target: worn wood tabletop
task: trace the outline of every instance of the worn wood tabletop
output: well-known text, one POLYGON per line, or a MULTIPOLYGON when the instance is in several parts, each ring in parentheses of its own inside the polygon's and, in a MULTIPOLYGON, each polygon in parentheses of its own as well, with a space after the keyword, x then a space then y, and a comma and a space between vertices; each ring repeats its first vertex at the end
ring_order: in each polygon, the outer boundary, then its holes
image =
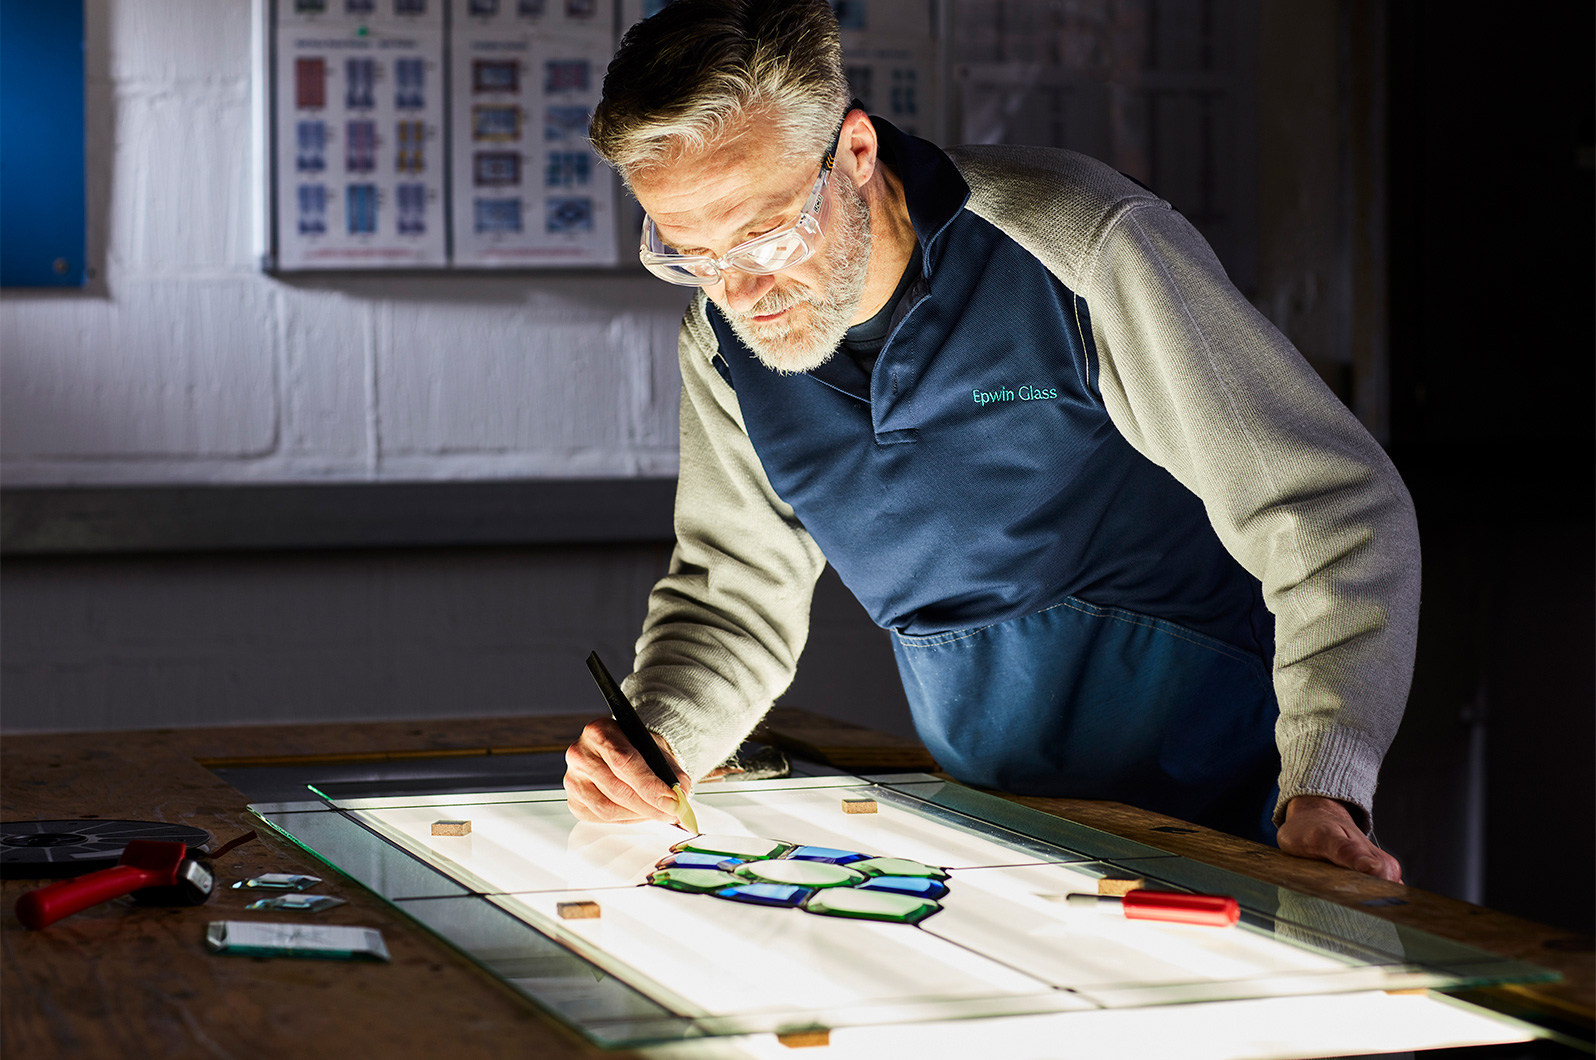
MULTIPOLYGON (((393 954, 390 964, 227 958, 207 954, 202 941, 205 925, 215 919, 273 919, 275 914, 248 913, 244 894, 223 888, 201 908, 152 909, 119 899, 40 931, 27 931, 14 916, 15 899, 37 882, 7 879, 0 890, 0 963, 6 1000, 0 1018, 0 1050, 9 1056, 227 1057, 318 1056, 584 1057, 628 1055, 593 1049, 479 967, 411 923, 357 884, 334 876, 319 890, 348 900, 319 921, 380 927, 393 954)), ((252 829, 245 797, 210 771, 215 766, 561 751, 588 718, 568 716, 408 722, 212 728, 6 737, 0 745, 0 813, 5 821, 93 818, 155 820, 204 828, 220 844, 252 829)), ((1596 1003, 1589 938, 1399 885, 1389 884, 1117 803, 1022 798, 1022 804, 1166 850, 1560 971, 1563 981, 1503 994, 1587 1028, 1596 1003), (1404 904, 1362 906, 1381 898, 1400 898, 1404 904)), ((789 708, 776 708, 759 734, 792 752, 857 772, 931 771, 935 765, 916 743, 789 708)), ((264 834, 224 856, 215 867, 228 880, 271 871, 318 871, 317 862, 291 845, 264 834)))

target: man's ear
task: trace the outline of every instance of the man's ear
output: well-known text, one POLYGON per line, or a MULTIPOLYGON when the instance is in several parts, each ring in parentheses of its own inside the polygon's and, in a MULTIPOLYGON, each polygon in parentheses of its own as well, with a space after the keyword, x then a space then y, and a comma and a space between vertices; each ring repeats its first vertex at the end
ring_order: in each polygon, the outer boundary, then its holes
POLYGON ((876 174, 879 163, 878 150, 879 142, 876 130, 866 113, 860 109, 854 109, 846 116, 839 135, 837 165, 843 174, 853 181, 856 187, 863 188, 876 174))

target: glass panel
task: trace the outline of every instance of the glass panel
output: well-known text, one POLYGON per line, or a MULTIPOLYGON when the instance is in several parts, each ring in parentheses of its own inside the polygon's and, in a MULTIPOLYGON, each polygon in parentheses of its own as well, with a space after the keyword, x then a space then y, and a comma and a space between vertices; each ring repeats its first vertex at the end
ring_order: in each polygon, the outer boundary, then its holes
POLYGON ((689 1021, 680 1018, 621 981, 598 970, 593 965, 488 901, 470 897, 398 901, 396 906, 554 1014, 609 1044, 630 1044, 640 1040, 680 1038, 694 1033, 689 1021))
POLYGON ((922 801, 939 810, 952 812, 953 818, 946 812, 936 815, 946 820, 964 819, 967 827, 981 834, 995 837, 1004 836, 1020 847, 1059 856, 1046 856, 1043 860, 1083 860, 1162 857, 1175 857, 1169 852, 1018 805, 1005 799, 956 784, 937 780, 898 780, 888 777, 875 778, 892 790, 922 801))
POLYGON ((1151 887, 1233 895, 1244 906, 1243 922, 1274 933, 1277 939, 1304 947, 1340 953, 1361 961, 1386 964, 1415 964, 1468 979, 1482 974, 1493 975, 1500 981, 1543 981, 1556 975, 1540 967, 1507 958, 1347 907, 1185 858, 1163 858, 1123 861, 1098 867, 1103 872, 1142 876, 1151 887))
POLYGON ((879 1023, 904 1034, 916 1022, 1072 1011, 1076 1019, 1123 1007, 1199 1007, 1206 1001, 1482 983, 1550 974, 1344 909, 921 775, 868 782, 842 777, 746 782, 699 789, 694 800, 711 836, 690 838, 666 824, 600 825, 575 821, 559 792, 499 792, 478 796, 341 799, 349 811, 266 814, 271 824, 380 893, 407 896, 397 904, 452 939, 480 928, 486 936, 462 947, 599 1042, 627 1044, 762 1033, 797 1027, 863 1028, 879 1023), (1095 894, 1105 877, 1139 877, 1162 889, 1232 895, 1244 906, 1241 924, 1224 928, 1130 920, 1071 907, 1062 899, 1073 893, 1095 894), (773 872, 838 873, 874 889, 818 889, 814 879, 769 878, 773 872), (646 881, 704 875, 704 894, 684 894, 646 881), (430 825, 443 818, 473 822, 470 836, 433 837, 430 825), (479 891, 487 902, 442 897, 408 900, 441 881, 457 896, 479 891), (384 859, 410 863, 421 882, 398 887, 384 859), (723 852, 750 855, 750 845, 788 857, 730 865, 723 852), (531 956, 503 954, 502 938, 536 938, 531 956), (847 813, 844 798, 873 798, 876 814, 847 813), (801 843, 822 860, 795 859, 785 844, 801 843), (518 960, 542 968, 554 959, 556 974, 525 974, 518 960), (856 852, 870 857, 844 866, 835 862, 856 852), (802 899, 809 909, 771 908, 802 899), (760 974, 748 974, 755 951, 760 974))
POLYGON ((391 845, 343 814, 333 811, 314 813, 266 813, 252 806, 258 818, 323 862, 337 869, 382 897, 390 899, 468 894, 467 889, 435 869, 391 845))
POLYGON ((742 1016, 820 1017, 828 1021, 853 1008, 980 1001, 979 1012, 1003 1011, 1010 1000, 1063 998, 1035 977, 905 924, 849 921, 786 908, 770 908, 650 887, 495 895, 491 900, 545 931, 610 974, 626 980, 673 1012, 704 1018, 742 1016), (576 900, 598 901, 603 911, 598 919, 560 920, 557 904, 576 900))

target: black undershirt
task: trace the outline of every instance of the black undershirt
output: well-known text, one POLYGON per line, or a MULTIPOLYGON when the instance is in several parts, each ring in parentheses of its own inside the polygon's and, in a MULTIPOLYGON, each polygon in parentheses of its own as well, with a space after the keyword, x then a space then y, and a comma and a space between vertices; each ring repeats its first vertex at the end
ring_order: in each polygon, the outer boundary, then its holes
POLYGON ((841 345, 842 350, 868 375, 872 372, 874 364, 889 335, 896 316, 895 311, 921 270, 921 252, 917 241, 909 261, 895 289, 884 306, 867 321, 850 327, 846 332, 841 345))

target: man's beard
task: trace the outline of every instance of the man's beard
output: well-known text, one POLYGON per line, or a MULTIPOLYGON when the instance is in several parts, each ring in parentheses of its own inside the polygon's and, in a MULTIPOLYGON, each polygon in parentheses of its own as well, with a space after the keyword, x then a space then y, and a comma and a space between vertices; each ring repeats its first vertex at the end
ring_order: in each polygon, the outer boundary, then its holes
POLYGON ((781 288, 780 283, 745 313, 736 313, 719 306, 738 338, 769 368, 783 374, 798 374, 820 367, 835 353, 859 308, 863 296, 871 245, 870 210, 856 187, 845 176, 836 182, 836 203, 823 241, 819 292, 781 288), (791 310, 777 320, 763 325, 751 318, 784 310, 791 310), (801 314, 802 322, 792 318, 801 314))

